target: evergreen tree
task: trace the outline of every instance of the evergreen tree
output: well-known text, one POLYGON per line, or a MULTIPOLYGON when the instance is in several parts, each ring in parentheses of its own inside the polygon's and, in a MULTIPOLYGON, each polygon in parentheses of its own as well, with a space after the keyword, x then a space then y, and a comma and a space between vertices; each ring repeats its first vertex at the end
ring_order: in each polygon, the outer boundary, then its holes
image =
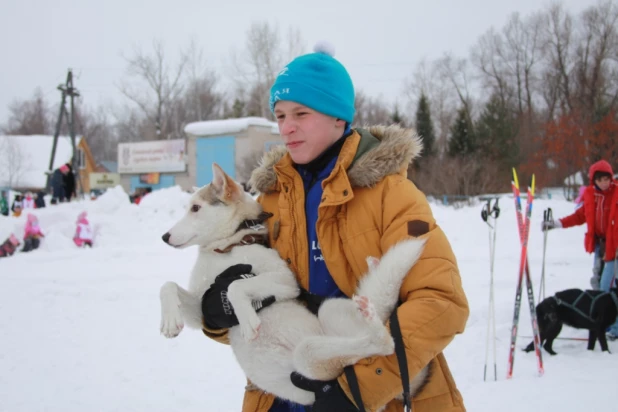
POLYGON ((420 97, 416 113, 416 132, 422 137, 424 149, 423 150, 423 157, 429 157, 434 154, 435 136, 433 125, 431 118, 429 103, 427 98, 423 92, 420 97))
POLYGON ((465 157, 476 152, 477 150, 477 145, 471 121, 466 109, 463 106, 458 112, 454 123, 451 128, 450 134, 450 139, 448 145, 448 155, 452 157, 465 157))
POLYGON ((515 117, 515 111, 510 109, 507 104, 494 93, 486 104, 481 115, 477 121, 475 129, 480 153, 486 158, 497 161, 501 164, 508 170, 517 165, 518 153, 518 147, 516 139, 518 129, 515 117))
POLYGON ((392 115, 391 116, 391 122, 394 124, 398 124, 402 127, 405 127, 405 122, 399 111, 399 109, 397 105, 395 105, 394 111, 392 115))
POLYGON ((244 101, 243 101, 238 98, 236 98, 232 106, 232 113, 231 117, 234 118, 239 118, 244 116, 245 106, 245 105, 244 101))

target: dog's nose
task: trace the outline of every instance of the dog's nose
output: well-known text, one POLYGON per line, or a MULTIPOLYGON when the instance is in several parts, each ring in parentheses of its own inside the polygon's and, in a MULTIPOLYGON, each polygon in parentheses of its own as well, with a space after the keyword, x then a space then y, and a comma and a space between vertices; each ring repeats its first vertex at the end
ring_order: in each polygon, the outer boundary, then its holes
POLYGON ((166 243, 169 243, 169 240, 171 236, 169 232, 167 233, 166 233, 162 236, 162 240, 166 243))

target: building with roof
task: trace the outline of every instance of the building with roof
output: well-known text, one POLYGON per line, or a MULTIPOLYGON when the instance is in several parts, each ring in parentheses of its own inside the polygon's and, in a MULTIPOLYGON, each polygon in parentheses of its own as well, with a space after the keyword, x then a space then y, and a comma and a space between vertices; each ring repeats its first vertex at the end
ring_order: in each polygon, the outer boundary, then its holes
POLYGON ((149 187, 154 190, 179 184, 183 189, 188 190, 195 186, 200 187, 209 183, 212 179, 212 163, 217 162, 225 172, 241 183, 246 183, 249 177, 248 171, 261 155, 272 146, 280 143, 279 132, 277 123, 258 117, 205 121, 187 124, 184 129, 187 138, 176 140, 164 140, 130 143, 120 143, 118 147, 118 171, 121 175, 121 184, 126 191, 133 193, 138 188, 149 187))

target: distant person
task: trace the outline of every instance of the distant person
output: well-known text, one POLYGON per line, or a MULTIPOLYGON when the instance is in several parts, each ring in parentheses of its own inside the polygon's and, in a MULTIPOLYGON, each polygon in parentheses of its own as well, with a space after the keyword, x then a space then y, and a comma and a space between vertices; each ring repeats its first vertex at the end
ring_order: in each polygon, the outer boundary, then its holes
POLYGON ((38 193, 34 194, 35 201, 35 205, 37 209, 46 207, 45 198, 45 192, 43 191, 39 191, 38 193))
POLYGON ((0 244, 0 258, 3 257, 7 257, 13 255, 18 247, 19 247, 20 243, 16 236, 12 233, 7 240, 4 243, 0 244))
POLYGON ((575 209, 577 209, 584 205, 584 194, 587 186, 583 186, 585 185, 581 186, 580 186, 577 198, 575 200, 576 205, 575 209))
POLYGON ((69 169, 66 164, 61 166, 53 172, 51 179, 52 200, 52 204, 63 203, 66 197, 65 183, 64 176, 69 173, 69 169))
POLYGON ((74 170, 69 162, 64 165, 68 168, 68 172, 63 175, 64 183, 65 195, 65 199, 68 203, 74 198, 76 198, 76 183, 74 170))
POLYGON ((75 244, 79 247, 86 247, 84 246, 93 247, 93 232, 89 222, 87 218, 87 212, 84 211, 78 215, 76 225, 76 231, 73 240, 75 244))
POLYGON ((16 194, 13 202, 11 208, 12 213, 13 211, 13 216, 18 217, 21 215, 23 208, 23 199, 21 194, 16 194))
POLYGON ((594 253, 593 274, 590 280, 591 287, 595 290, 599 290, 602 272, 605 264, 604 259, 606 243, 606 233, 610 223, 609 219, 611 206, 611 200, 617 185, 613 179, 613 171, 611 166, 606 160, 600 160, 589 167, 589 183, 583 194, 583 205, 570 215, 559 219, 542 222, 543 231, 558 228, 567 228, 587 223, 587 231, 585 237, 585 250, 589 253, 594 253))
POLYGON ((32 193, 27 191, 23 200, 23 209, 36 209, 35 200, 32 193))
POLYGON ((24 246, 21 252, 27 252, 38 249, 40 244, 40 240, 44 235, 41 230, 38 219, 34 214, 28 214, 27 218, 27 222, 25 227, 24 238, 24 246))
POLYGON ((9 214, 9 205, 8 196, 7 192, 3 190, 0 194, 0 214, 6 216, 10 215, 9 214))

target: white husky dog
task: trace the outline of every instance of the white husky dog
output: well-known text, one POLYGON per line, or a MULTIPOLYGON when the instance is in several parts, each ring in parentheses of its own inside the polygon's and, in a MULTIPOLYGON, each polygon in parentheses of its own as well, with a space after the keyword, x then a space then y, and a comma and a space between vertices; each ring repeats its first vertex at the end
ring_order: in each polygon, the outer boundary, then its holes
MULTIPOLYGON (((280 398, 306 405, 314 403, 314 393, 297 388, 290 380, 290 373, 296 371, 312 379, 331 380, 340 375, 345 367, 367 357, 394 354, 394 343, 384 323, 396 306, 402 281, 421 253, 425 241, 414 239, 407 240, 393 246, 380 260, 368 258, 369 270, 360 283, 354 299, 336 298, 327 300, 321 305, 317 317, 295 299, 299 294, 299 287, 294 275, 275 250, 256 244, 242 245, 246 235, 266 235, 266 227, 250 228, 241 224, 245 221, 258 218, 262 207, 217 165, 213 164, 213 182, 194 191, 185 216, 162 237, 172 247, 181 248, 199 245, 199 254, 191 275, 188 291, 173 282, 164 283, 160 292, 162 313, 161 333, 168 338, 178 336, 185 324, 196 329, 202 328, 201 298, 220 273, 230 266, 241 263, 251 264, 255 277, 235 281, 228 287, 228 298, 239 320, 239 325, 229 329, 229 341, 238 362, 249 380, 259 388, 280 398), (259 301, 274 295, 276 302, 256 313, 251 301, 259 301)), ((426 369, 412 380, 412 395, 422 386, 428 373, 426 369)))

